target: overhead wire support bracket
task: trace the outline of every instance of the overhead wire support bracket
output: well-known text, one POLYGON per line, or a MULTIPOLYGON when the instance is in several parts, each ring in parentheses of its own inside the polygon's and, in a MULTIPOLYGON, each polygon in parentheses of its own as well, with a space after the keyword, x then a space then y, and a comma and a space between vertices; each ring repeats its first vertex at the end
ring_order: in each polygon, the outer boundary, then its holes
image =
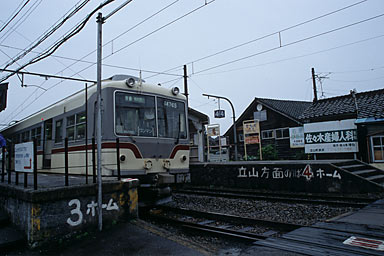
POLYGON ((96 81, 94 80, 83 79, 70 77, 61 76, 45 74, 41 73, 29 72, 13 70, 5 69, 0 69, 0 71, 7 72, 13 72, 17 74, 17 75, 21 74, 22 75, 22 79, 18 76, 20 81, 21 81, 23 87, 24 81, 24 75, 31 75, 44 77, 45 79, 50 78, 60 79, 67 80, 77 81, 81 82, 85 82, 96 83, 96 81))

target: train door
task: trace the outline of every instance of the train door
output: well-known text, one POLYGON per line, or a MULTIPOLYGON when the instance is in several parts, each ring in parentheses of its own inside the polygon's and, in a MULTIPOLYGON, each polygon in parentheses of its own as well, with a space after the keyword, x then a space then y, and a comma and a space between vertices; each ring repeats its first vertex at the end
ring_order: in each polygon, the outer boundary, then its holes
POLYGON ((50 169, 51 167, 52 143, 53 145, 52 136, 52 119, 51 119, 44 121, 43 149, 43 168, 46 169, 50 169))

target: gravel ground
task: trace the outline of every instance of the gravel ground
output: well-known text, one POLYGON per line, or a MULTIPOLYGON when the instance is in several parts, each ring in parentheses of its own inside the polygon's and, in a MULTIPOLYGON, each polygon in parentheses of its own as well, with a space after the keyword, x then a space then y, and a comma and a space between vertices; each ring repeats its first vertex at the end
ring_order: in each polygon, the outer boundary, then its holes
MULTIPOLYGON (((345 213, 356 210, 350 207, 334 207, 323 205, 299 204, 276 202, 242 199, 234 199, 194 195, 178 193, 174 193, 172 202, 166 204, 173 207, 179 207, 201 211, 218 212, 246 217, 284 222, 296 224, 309 225, 332 218, 345 213)), ((241 255, 250 245, 243 244, 228 240, 195 233, 186 233, 172 226, 163 223, 160 228, 172 234, 182 240, 187 241, 201 248, 210 255, 233 255, 231 256, 241 255)), ((272 253, 266 255, 276 255, 272 253)), ((154 226, 159 224, 152 223, 154 226)))
POLYGON ((173 201, 167 204, 174 207, 181 207, 195 210, 217 212, 245 217, 261 219, 305 225, 311 225, 317 222, 326 220, 357 209, 349 207, 335 207, 324 205, 319 205, 296 203, 271 202, 258 200, 240 199, 234 199, 214 197, 195 195, 193 195, 178 193, 173 194, 173 201))

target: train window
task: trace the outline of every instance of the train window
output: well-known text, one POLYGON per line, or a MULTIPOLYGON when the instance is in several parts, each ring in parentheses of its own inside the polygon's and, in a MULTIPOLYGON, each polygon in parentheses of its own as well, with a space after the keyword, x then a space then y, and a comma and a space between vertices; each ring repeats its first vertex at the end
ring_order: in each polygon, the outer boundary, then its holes
POLYGON ((62 119, 57 121, 56 120, 55 127, 55 143, 61 143, 63 139, 63 121, 62 119))
POLYGON ((30 133, 29 131, 26 131, 22 133, 22 142, 26 142, 29 141, 29 137, 30 133))
POLYGON ((37 143, 37 146, 40 146, 41 144, 41 127, 38 127, 31 130, 31 138, 32 140, 36 139, 37 143))
POLYGON ((182 102, 176 101, 169 99, 158 97, 157 103, 158 117, 159 137, 174 138, 184 139, 187 138, 186 122, 185 109, 185 104, 182 102))
POLYGON ((115 131, 117 135, 135 136, 152 137, 157 136, 156 126, 155 105, 155 98, 151 96, 130 94, 130 93, 117 92, 115 98, 115 131))
POLYGON ((86 119, 85 112, 81 112, 83 113, 79 113, 72 116, 67 117, 66 135, 69 141, 77 139, 75 140, 83 139, 85 136, 85 123, 86 119))

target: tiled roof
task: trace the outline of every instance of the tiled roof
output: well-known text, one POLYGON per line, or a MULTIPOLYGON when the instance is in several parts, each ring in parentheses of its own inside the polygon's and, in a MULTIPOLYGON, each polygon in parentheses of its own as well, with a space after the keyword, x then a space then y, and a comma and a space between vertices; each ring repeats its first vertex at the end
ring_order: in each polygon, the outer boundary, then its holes
POLYGON ((300 117, 301 120, 308 119, 314 119, 318 118, 334 116, 339 115, 352 115, 356 116, 356 104, 358 112, 357 118, 367 118, 371 117, 376 118, 384 118, 384 89, 359 93, 355 94, 356 98, 356 102, 352 94, 332 98, 322 99, 312 103, 304 112, 300 117))
POLYGON ((291 118, 295 120, 300 120, 300 117, 303 113, 312 103, 312 102, 301 101, 283 100, 274 99, 260 98, 256 98, 254 99, 260 102, 260 103, 265 105, 278 112, 280 112, 291 118))

